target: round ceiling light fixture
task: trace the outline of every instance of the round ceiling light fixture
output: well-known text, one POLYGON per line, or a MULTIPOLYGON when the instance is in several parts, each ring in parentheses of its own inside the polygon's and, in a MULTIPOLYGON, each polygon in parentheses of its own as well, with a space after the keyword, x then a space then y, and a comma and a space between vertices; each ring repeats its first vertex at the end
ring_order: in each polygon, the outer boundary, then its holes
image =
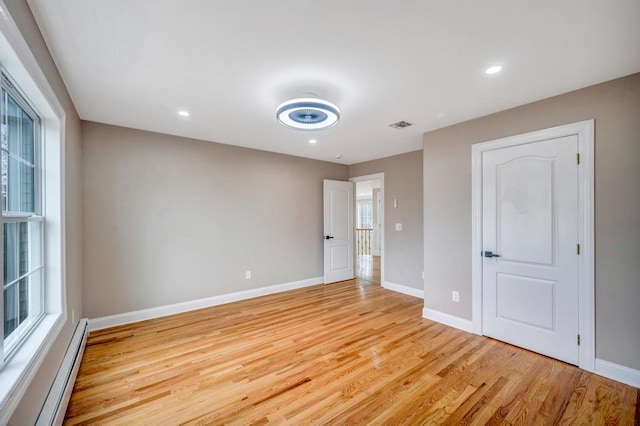
POLYGON ((491 75, 491 74, 495 74, 501 71, 503 67, 500 65, 496 65, 490 67, 485 70, 485 73, 491 75))
POLYGON ((340 120, 340 110, 335 104, 319 98, 304 97, 289 100, 279 105, 276 110, 276 116, 279 122, 285 126, 300 130, 320 130, 334 126, 340 120))

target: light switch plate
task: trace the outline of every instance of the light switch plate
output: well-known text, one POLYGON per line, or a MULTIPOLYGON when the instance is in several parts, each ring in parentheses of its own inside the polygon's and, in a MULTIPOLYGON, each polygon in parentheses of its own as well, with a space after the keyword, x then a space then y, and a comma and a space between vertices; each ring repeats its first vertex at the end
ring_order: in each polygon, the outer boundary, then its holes
POLYGON ((395 230, 398 231, 402 231, 402 223, 396 223, 395 226, 395 230))

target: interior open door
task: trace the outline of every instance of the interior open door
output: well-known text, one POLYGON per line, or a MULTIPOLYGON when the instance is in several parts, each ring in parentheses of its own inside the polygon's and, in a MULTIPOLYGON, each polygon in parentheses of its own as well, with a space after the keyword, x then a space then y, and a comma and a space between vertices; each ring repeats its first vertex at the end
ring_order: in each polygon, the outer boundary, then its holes
POLYGON ((324 180, 324 284, 347 280, 354 278, 354 230, 353 226, 354 204, 353 183, 333 180, 324 180))

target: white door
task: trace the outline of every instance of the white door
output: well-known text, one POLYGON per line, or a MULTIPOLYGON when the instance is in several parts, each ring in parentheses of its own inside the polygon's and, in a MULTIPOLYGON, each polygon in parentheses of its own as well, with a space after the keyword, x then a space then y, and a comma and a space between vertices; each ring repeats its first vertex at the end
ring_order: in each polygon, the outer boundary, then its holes
POLYGON ((578 167, 576 159, 578 150, 578 137, 574 135, 483 152, 482 157, 482 239, 483 246, 482 285, 483 334, 573 364, 578 364, 579 350, 577 339, 579 328, 578 257, 578 167))
POLYGON ((324 180, 324 280, 325 284, 354 278, 354 233, 353 220, 354 214, 353 183, 340 181, 324 180))

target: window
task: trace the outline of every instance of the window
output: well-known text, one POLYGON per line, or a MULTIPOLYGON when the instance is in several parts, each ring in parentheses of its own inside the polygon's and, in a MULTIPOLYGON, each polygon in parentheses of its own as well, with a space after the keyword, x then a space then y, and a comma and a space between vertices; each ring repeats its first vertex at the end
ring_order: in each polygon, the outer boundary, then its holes
POLYGON ((372 203, 369 199, 369 201, 358 201, 358 223, 357 228, 373 228, 373 220, 372 203))
MULTIPOLYGON (((58 339, 66 326, 70 330, 74 315, 74 307, 67 307, 65 252, 66 248, 65 185, 65 110, 14 21, 3 15, 5 19, 0 19, 0 236, 1 241, 0 270, 4 271, 0 295, 0 424, 6 424, 32 383, 40 367, 56 344, 65 344, 58 339)), ((75 137, 70 151, 78 154, 75 137)), ((72 158, 74 168, 79 165, 77 158, 72 158)), ((72 211, 78 212, 77 206, 71 206, 72 211)), ((76 265, 78 260, 75 256, 71 261, 76 265)))
POLYGON ((1 300, 2 324, 0 331, 1 365, 5 362, 44 315, 43 256, 43 233, 44 223, 41 206, 42 186, 40 168, 40 120, 33 110, 6 77, 2 75, 0 111, 1 119, 1 211, 3 250, 2 262, 3 266, 3 290, 0 296, 1 300))

